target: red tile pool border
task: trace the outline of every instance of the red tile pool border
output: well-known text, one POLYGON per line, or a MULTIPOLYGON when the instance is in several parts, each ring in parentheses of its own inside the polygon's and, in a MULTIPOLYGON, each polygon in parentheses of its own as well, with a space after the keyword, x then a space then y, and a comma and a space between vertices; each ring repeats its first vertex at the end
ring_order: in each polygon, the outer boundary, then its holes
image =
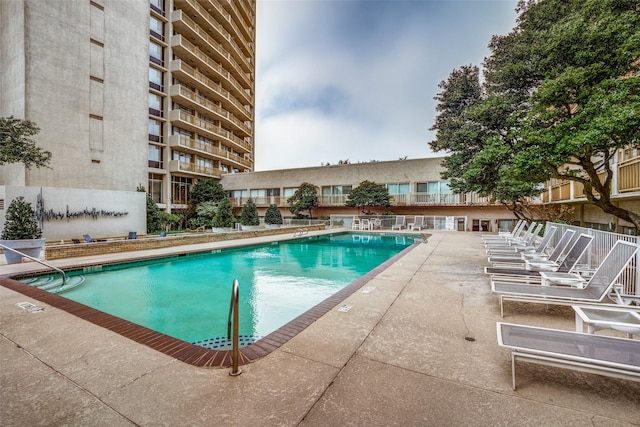
MULTIPOLYGON (((172 337, 103 312, 79 303, 20 282, 9 277, 0 278, 0 285, 51 306, 67 312, 77 317, 114 332, 176 359, 195 366, 221 368, 231 367, 231 350, 210 350, 172 337)), ((416 242, 358 279, 267 336, 248 346, 239 349, 239 365, 244 365, 267 355, 287 342, 391 265, 422 242, 416 242)), ((423 235, 424 242, 429 235, 423 235)))

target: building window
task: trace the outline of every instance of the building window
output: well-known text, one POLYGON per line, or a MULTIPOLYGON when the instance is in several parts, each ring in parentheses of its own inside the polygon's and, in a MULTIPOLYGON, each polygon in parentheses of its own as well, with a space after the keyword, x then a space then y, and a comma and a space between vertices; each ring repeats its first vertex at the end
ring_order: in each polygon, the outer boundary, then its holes
POLYGON ((390 195, 394 195, 409 194, 409 192, 410 188, 409 183, 387 183, 385 185, 388 190, 390 195))
POLYGON ((148 166, 152 168, 162 168, 162 148, 154 145, 148 145, 148 166))
POLYGON ((155 16, 150 16, 150 34, 154 37, 160 40, 164 40, 164 23, 160 20, 154 17, 155 16))
POLYGON ((149 108, 149 114, 161 117, 163 116, 162 108, 163 100, 161 96, 151 93, 148 94, 149 108))
POLYGON ((164 16, 163 6, 164 0, 150 0, 150 3, 151 9, 163 15, 164 16))
POLYGON ((163 91, 163 72, 152 67, 149 67, 149 86, 154 89, 159 91, 163 91))
POLYGON ((162 183, 163 179, 162 175, 156 174, 149 174, 148 182, 148 186, 149 190, 148 193, 152 200, 156 203, 163 203, 162 198, 162 183))
POLYGON ((187 163, 191 163, 191 158, 192 160, 191 154, 178 151, 174 150, 172 153, 172 160, 179 160, 180 162, 187 163))
POLYGON ((172 129, 172 134, 174 135, 178 135, 187 138, 191 139, 192 137, 192 132, 185 130, 181 128, 177 127, 174 126, 172 129))
POLYGON ((149 44, 149 57, 150 61, 158 65, 164 66, 163 65, 163 47, 159 44, 152 41, 150 41, 149 44))
POLYGON ((148 119, 148 133, 150 141, 158 142, 162 142, 162 122, 154 119, 148 119))
POLYGON ((196 164, 200 167, 206 168, 213 169, 214 165, 213 160, 209 159, 206 159, 201 157, 197 157, 196 160, 196 164))
POLYGON ((283 195, 285 198, 289 198, 292 197, 297 190, 297 187, 293 187, 295 188, 284 188, 283 191, 283 195))
POLYGON ((172 204, 187 204, 188 202, 189 189, 192 183, 192 179, 184 177, 176 176, 172 176, 171 180, 172 192, 172 204))

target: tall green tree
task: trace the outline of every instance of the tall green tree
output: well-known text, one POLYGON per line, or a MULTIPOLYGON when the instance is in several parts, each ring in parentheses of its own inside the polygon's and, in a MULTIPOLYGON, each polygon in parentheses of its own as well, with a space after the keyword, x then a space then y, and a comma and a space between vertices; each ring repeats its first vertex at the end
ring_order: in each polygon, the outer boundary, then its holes
POLYGON ((318 188, 314 185, 305 181, 298 187, 293 195, 287 199, 287 202, 291 213, 297 216, 301 216, 301 212, 306 210, 309 214, 309 218, 312 218, 312 211, 318 204, 318 188))
POLYGON ((390 207, 390 197, 389 192, 385 185, 365 180, 356 187, 352 189, 347 198, 345 205, 351 207, 360 207, 362 212, 365 213, 365 207, 390 207))
POLYGON ((32 137, 38 134, 40 130, 35 123, 28 120, 17 119, 12 116, 10 117, 0 117, 0 165, 15 163, 23 163, 28 170, 33 166, 38 168, 43 167, 48 167, 52 156, 51 152, 45 150, 37 146, 32 137))
POLYGON ((222 200, 228 197, 222 186, 219 182, 212 179, 198 179, 191 187, 189 193, 188 207, 186 213, 189 225, 201 226, 203 225, 210 226, 213 215, 215 206, 222 200))
POLYGON ((445 164, 455 192, 476 191, 516 205, 525 197, 541 193, 541 183, 552 177, 582 183, 587 200, 608 213, 634 224, 640 231, 640 214, 616 206, 611 200, 613 171, 610 162, 618 149, 640 144, 640 11, 637 0, 529 0, 518 3, 518 25, 507 36, 493 36, 490 44, 491 54, 483 64, 484 83, 476 89, 477 75, 464 68, 455 71, 440 86, 443 90, 438 96, 438 116, 433 127, 437 139, 430 144, 435 151, 448 149, 454 158, 445 164), (461 95, 455 88, 464 87, 465 77, 473 82, 461 95))
POLYGON ((260 221, 256 205, 253 199, 249 198, 242 207, 240 219, 241 224, 247 226, 256 226, 260 225, 260 221))

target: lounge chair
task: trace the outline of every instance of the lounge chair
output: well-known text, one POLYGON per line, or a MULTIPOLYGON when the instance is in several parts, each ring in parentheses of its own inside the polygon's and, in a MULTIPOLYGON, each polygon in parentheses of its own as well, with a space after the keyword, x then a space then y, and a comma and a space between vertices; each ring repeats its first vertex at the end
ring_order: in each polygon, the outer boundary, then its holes
POLYGON ((402 230, 405 226, 405 216, 396 216, 396 219, 395 224, 392 225, 392 230, 402 230))
POLYGON ((511 252, 516 252, 514 245, 515 246, 519 245, 524 246, 531 246, 537 237, 543 225, 540 223, 533 222, 522 237, 507 238, 503 241, 495 242, 484 242, 488 253, 498 250, 507 250, 511 252))
MULTIPOLYGON (((538 245, 534 245, 539 231, 534 233, 527 243, 519 244, 515 244, 508 247, 495 249, 487 249, 488 255, 500 255, 515 256, 521 253, 528 252, 543 253, 553 237, 557 229, 557 226, 551 226, 546 231, 542 239, 538 245)), ((538 229, 542 228, 542 224, 538 224, 538 229)))
POLYGON ((93 239, 87 234, 83 234, 83 237, 86 243, 101 242, 105 242, 108 240, 104 239, 93 239))
POLYGON ((557 230, 557 226, 551 226, 547 228, 545 234, 537 246, 522 246, 516 245, 516 253, 495 254, 498 256, 502 256, 503 255, 508 258, 523 259, 521 254, 526 253, 536 254, 536 256, 547 256, 547 249, 549 245, 554 237, 557 230))
POLYGON ((482 237, 485 240, 492 240, 505 239, 509 237, 515 237, 519 235, 522 230, 526 225, 526 220, 518 220, 518 221, 511 232, 500 232, 497 234, 483 234, 482 237))
POLYGON ((600 303, 611 291, 621 273, 640 248, 636 245, 619 239, 609 252, 595 272, 582 287, 565 286, 574 282, 585 282, 583 277, 574 273, 555 273, 558 285, 554 285, 554 281, 550 278, 547 286, 509 282, 492 282, 491 286, 494 293, 499 294, 501 316, 504 316, 504 301, 510 301, 559 305, 573 305, 577 303, 600 303))
POLYGON ((520 269, 493 267, 485 267, 485 273, 490 275, 492 284, 494 281, 505 282, 519 282, 524 281, 528 283, 542 283, 542 278, 541 271, 553 271, 561 273, 568 273, 573 271, 577 264, 589 247, 593 239, 593 236, 581 234, 569 251, 561 263, 549 261, 539 261, 535 263, 536 269, 520 269))
POLYGON ((424 226, 425 228, 424 221, 424 217, 422 216, 417 216, 415 217, 414 218, 414 222, 408 224, 410 230, 421 230, 424 226))
POLYGON ((516 377, 515 366, 517 359, 533 363, 564 368, 618 378, 640 381, 640 340, 633 340, 608 336, 595 335, 552 329, 497 322, 497 337, 499 346, 511 349, 512 373, 512 389, 516 390, 516 377))
POLYGON ((557 262, 565 252, 565 250, 569 245, 575 234, 575 230, 567 229, 552 252, 548 257, 543 254, 524 254, 502 255, 490 256, 488 260, 494 267, 502 266, 512 268, 525 268, 526 264, 525 259, 529 259, 548 260, 557 262))

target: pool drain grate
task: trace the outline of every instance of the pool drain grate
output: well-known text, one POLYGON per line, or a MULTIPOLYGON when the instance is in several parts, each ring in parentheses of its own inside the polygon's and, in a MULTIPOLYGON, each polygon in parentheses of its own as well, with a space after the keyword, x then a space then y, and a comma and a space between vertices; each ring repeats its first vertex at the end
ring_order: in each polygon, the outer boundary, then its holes
MULTIPOLYGON (((217 350, 232 350, 232 340, 225 337, 215 337, 208 339, 192 342, 192 344, 203 347, 208 349, 217 350)), ((239 343, 240 347, 244 347, 254 343, 263 337, 259 335, 239 335, 239 343)))

